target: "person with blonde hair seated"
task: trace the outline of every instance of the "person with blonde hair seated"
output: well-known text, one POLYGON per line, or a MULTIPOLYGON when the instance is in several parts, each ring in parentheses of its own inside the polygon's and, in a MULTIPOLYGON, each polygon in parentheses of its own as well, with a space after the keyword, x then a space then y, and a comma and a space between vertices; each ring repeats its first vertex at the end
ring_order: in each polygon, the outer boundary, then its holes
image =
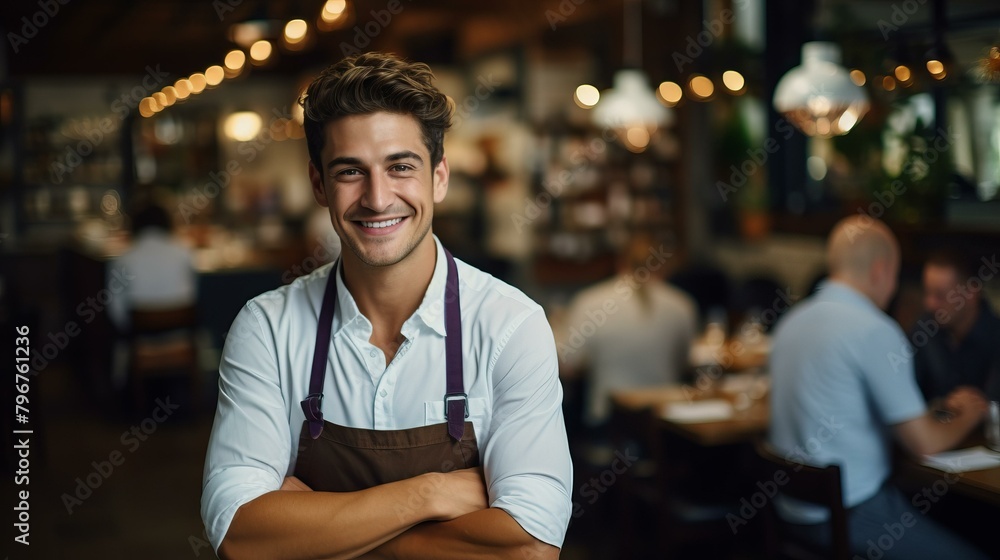
POLYGON ((558 347, 563 377, 574 378, 586 370, 588 377, 584 422, 591 427, 601 427, 607 422, 610 411, 610 393, 616 390, 678 382, 686 366, 696 329, 696 305, 687 294, 664 281, 672 262, 673 254, 646 234, 632 238, 618 259, 616 275, 583 290, 574 298, 569 309, 563 341, 558 347))

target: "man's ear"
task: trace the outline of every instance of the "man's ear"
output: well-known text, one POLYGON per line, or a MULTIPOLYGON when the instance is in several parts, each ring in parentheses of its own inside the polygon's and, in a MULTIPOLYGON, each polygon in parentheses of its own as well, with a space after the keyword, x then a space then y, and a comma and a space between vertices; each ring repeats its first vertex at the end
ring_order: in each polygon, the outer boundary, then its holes
POLYGON ((877 258, 874 262, 871 268, 871 277, 872 285, 880 285, 887 280, 890 273, 891 265, 888 259, 884 258, 877 258))
POLYGON ((450 174, 447 159, 444 155, 441 161, 435 168, 433 174, 433 199, 435 203, 439 203, 443 201, 447 193, 450 174))
POLYGON ((311 160, 309 161, 308 168, 309 177, 312 187, 312 191, 315 199, 320 206, 328 207, 329 205, 322 175, 311 160))

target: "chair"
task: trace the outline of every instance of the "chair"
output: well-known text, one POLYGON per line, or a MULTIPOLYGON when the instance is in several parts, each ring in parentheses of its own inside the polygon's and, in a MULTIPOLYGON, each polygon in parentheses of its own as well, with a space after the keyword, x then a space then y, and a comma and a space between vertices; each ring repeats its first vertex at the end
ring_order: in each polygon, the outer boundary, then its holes
MULTIPOLYGON (((612 399, 612 410, 609 425, 612 448, 619 461, 628 461, 627 468, 616 470, 612 480, 617 548, 613 551, 602 550, 595 557, 635 558, 670 557, 685 557, 696 549, 699 557, 729 557, 732 545, 726 514, 738 508, 736 500, 729 501, 717 495, 725 492, 714 481, 701 479, 700 459, 718 464, 720 470, 728 470, 729 461, 715 461, 719 455, 727 455, 733 448, 697 449, 698 445, 674 435, 663 426, 656 406, 637 408, 612 399)), ((610 474, 616 465, 612 464, 605 474, 610 474)))
POLYGON ((142 412, 147 405, 145 383, 152 378, 181 375, 187 377, 192 404, 197 402, 199 375, 196 338, 198 323, 198 315, 194 305, 175 308, 159 309, 133 309, 131 313, 131 327, 128 337, 129 371, 134 412, 142 412))
POLYGON ((621 405, 613 400, 609 426, 612 448, 628 457, 637 457, 636 461, 617 477, 613 503, 616 517, 618 543, 617 558, 641 558, 646 551, 641 546, 640 536, 644 533, 637 529, 643 511, 654 515, 659 506, 659 496, 656 490, 656 464, 651 455, 655 433, 652 409, 634 409, 621 405))
POLYGON ((739 508, 738 500, 740 472, 735 466, 744 447, 738 444, 704 446, 676 433, 654 415, 651 422, 655 430, 653 453, 656 465, 655 492, 658 500, 657 513, 658 549, 661 557, 678 558, 728 558, 734 555, 737 545, 726 516, 739 508))
POLYGON ((766 543, 768 558, 784 558, 803 559, 826 558, 837 560, 850 559, 850 549, 846 510, 843 505, 840 469, 837 465, 818 467, 796 462, 777 455, 766 441, 760 439, 755 442, 758 480, 778 482, 775 478, 777 471, 785 471, 788 481, 780 485, 779 490, 782 495, 827 507, 831 511, 830 524, 832 532, 829 549, 791 537, 784 529, 784 522, 778 517, 772 499, 768 499, 762 511, 767 524, 766 543))

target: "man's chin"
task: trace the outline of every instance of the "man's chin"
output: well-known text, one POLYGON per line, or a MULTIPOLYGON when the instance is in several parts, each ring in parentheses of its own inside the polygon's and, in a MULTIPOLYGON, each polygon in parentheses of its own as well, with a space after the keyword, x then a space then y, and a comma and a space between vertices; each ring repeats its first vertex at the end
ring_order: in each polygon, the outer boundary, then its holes
POLYGON ((386 267, 396 264, 405 258, 406 253, 399 240, 385 238, 383 239, 372 239, 366 240, 350 239, 348 245, 353 254, 364 264, 371 267, 386 267))

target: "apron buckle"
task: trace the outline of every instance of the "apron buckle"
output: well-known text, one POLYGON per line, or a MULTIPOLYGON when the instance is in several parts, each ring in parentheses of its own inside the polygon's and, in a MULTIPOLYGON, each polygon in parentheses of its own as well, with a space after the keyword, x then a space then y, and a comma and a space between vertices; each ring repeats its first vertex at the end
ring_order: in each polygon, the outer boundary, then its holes
POLYGON ((449 404, 451 401, 464 400, 464 416, 466 419, 470 416, 467 393, 463 392, 458 392, 454 393, 447 393, 444 398, 444 407, 445 419, 448 420, 448 412, 449 404))
POLYGON ((321 410, 323 398, 323 393, 312 393, 305 399, 301 401, 301 405, 306 418, 311 421, 323 421, 323 415, 321 410))
POLYGON ((323 430, 323 416, 321 408, 323 397, 323 393, 312 393, 305 399, 300 402, 305 416, 308 421, 310 432, 310 436, 314 439, 318 438, 323 430))
POLYGON ((323 398, 323 393, 313 393, 301 402, 305 416, 311 420, 323 420, 321 409, 323 398))

